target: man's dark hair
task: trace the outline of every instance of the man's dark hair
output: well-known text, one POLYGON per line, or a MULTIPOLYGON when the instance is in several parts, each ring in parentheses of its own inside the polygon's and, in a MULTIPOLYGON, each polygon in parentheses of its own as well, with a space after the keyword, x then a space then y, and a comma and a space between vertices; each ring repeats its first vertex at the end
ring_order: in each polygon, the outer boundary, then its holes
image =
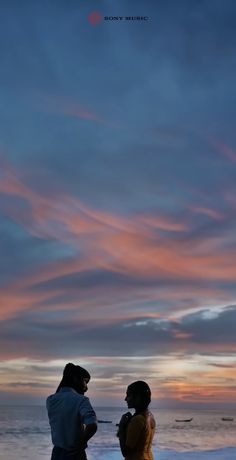
POLYGON ((81 384, 81 392, 82 394, 83 384, 82 386, 83 379, 87 379, 90 380, 90 375, 88 371, 80 366, 72 363, 67 363, 63 371, 63 377, 56 391, 57 393, 61 388, 65 387, 69 387, 74 388, 77 392, 80 388, 80 382, 81 384), (76 385, 75 383, 75 379, 76 379, 78 383, 76 385))

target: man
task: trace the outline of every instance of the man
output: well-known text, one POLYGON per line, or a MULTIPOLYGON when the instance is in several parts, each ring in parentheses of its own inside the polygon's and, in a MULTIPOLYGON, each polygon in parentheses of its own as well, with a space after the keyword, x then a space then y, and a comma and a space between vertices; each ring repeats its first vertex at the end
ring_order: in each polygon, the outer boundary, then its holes
POLYGON ((56 393, 48 397, 46 403, 51 431, 53 447, 51 460, 87 460, 85 449, 87 448, 87 441, 97 432, 97 421, 95 412, 90 403, 89 398, 83 395, 87 390, 87 385, 90 379, 90 375, 87 370, 77 365, 69 363, 65 367, 63 373, 63 377, 57 389, 56 393))

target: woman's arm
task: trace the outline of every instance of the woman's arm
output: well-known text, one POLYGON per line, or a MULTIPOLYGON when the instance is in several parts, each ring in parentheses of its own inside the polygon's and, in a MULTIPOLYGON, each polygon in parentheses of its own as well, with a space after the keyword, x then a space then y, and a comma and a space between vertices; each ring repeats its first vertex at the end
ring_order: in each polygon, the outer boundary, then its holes
POLYGON ((137 450, 140 439, 140 437, 145 429, 145 422, 144 417, 143 417, 139 415, 132 417, 132 418, 126 426, 121 425, 120 435, 119 440, 120 438, 120 446, 122 454, 125 457, 136 452, 137 450))
POLYGON ((132 416, 133 415, 129 412, 125 414, 124 414, 121 419, 119 423, 119 428, 117 434, 117 435, 119 439, 120 447, 122 454, 124 457, 128 455, 130 453, 130 449, 127 449, 126 444, 126 439, 128 423, 129 423, 132 416))

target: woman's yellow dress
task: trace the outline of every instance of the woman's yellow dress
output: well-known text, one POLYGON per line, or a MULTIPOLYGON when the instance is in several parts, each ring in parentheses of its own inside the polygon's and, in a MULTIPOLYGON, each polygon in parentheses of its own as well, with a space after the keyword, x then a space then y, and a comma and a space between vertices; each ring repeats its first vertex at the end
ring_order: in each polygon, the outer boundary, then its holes
POLYGON ((150 411, 146 411, 133 416, 129 422, 127 427, 126 436, 126 447, 132 449, 132 454, 127 455, 124 460, 154 460, 152 449, 152 443, 155 431, 156 425, 154 417, 150 411))

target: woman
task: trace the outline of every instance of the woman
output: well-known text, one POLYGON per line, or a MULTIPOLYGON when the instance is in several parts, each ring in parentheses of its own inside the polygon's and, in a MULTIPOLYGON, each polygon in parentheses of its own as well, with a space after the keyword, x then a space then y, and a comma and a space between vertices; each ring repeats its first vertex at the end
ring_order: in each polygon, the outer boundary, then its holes
POLYGON ((147 383, 143 381, 136 381, 128 386, 125 401, 127 402, 128 408, 135 408, 134 416, 129 412, 123 415, 120 421, 117 436, 118 434, 122 454, 126 460, 154 460, 151 448, 156 426, 155 420, 152 414, 148 409, 148 407, 151 401, 151 392, 147 383))
POLYGON ((92 407, 88 398, 84 394, 87 390, 87 385, 90 379, 90 374, 80 366, 69 363, 65 366, 63 373, 63 377, 57 389, 56 393, 48 397, 46 402, 52 438, 53 448, 51 460, 86 460, 86 455, 85 451, 88 441, 95 433, 97 429, 97 424, 96 415, 92 407))

